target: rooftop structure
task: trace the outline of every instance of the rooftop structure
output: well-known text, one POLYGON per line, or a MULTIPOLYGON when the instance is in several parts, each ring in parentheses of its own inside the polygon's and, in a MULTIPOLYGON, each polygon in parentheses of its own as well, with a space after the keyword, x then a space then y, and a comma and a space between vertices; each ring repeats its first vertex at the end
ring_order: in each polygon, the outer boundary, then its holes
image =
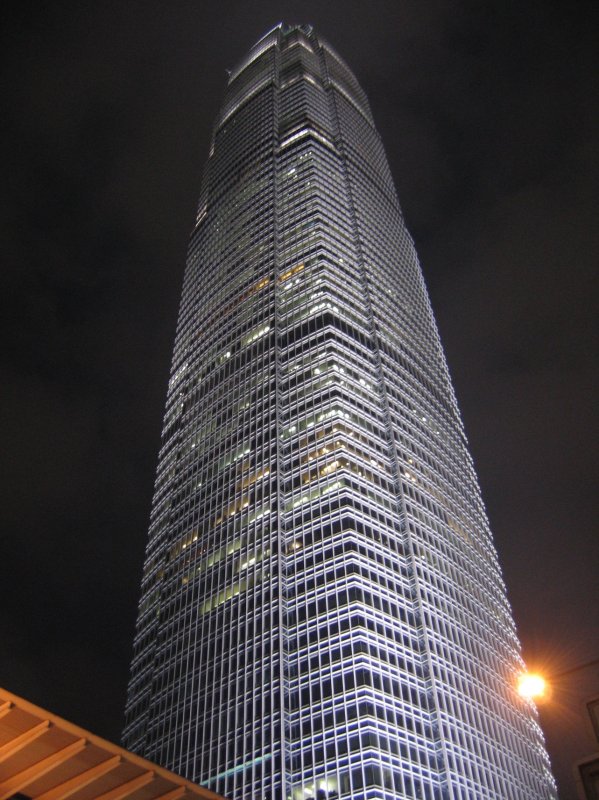
POLYGON ((15 798, 37 800, 157 800, 223 800, 218 795, 198 786, 67 721, 7 691, 0 689, 0 800, 15 798))

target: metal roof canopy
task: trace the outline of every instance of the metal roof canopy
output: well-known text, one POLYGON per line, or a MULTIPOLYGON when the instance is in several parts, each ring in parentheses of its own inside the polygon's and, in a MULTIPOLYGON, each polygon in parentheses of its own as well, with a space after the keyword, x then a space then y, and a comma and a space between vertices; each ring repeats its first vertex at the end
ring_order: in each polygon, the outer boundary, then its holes
POLYGON ((0 688, 0 800, 6 800, 18 794, 38 800, 167 800, 223 800, 220 796, 185 779, 46 711, 0 688))

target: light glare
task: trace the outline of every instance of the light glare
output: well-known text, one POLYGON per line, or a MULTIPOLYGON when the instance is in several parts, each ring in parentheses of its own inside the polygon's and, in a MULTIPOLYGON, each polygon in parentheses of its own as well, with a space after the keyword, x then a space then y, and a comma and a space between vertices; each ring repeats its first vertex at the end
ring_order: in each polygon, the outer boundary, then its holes
POLYGON ((546 681, 542 676, 538 674, 527 673, 519 677, 518 686, 518 691, 521 696, 528 699, 538 699, 544 697, 546 690, 546 681))

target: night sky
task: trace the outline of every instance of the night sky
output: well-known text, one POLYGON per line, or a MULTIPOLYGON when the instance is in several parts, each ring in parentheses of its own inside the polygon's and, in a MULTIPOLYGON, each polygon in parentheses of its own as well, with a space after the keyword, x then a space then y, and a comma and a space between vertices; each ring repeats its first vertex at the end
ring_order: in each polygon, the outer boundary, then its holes
MULTIPOLYGON (((104 2, 2 3, 2 62, 3 113, 1 380, 2 462, 0 632, 0 685, 114 741, 120 734, 146 535, 185 253, 212 127, 226 84, 226 73, 264 32, 280 21, 311 23, 349 63, 371 101, 410 230, 416 241, 473 453, 526 659, 554 673, 599 657, 599 540, 594 523, 596 354, 593 254, 598 250, 592 152, 598 129, 593 107, 594 39, 597 17, 590 2, 318 2, 104 2)), ((550 746, 570 734, 549 710, 542 715, 550 746)))

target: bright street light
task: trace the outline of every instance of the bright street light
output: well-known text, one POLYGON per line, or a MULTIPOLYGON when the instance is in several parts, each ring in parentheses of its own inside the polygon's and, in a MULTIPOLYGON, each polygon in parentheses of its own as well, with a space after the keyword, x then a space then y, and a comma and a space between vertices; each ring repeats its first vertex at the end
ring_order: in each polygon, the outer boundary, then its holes
POLYGON ((541 675, 533 673, 524 673, 519 677, 517 687, 519 693, 522 697, 536 701, 541 699, 545 696, 547 689, 547 684, 545 680, 541 675))
POLYGON ((599 664, 599 659, 593 660, 570 668, 560 672, 549 675, 547 679, 539 673, 525 672, 520 675, 517 680, 517 691, 523 698, 534 701, 536 703, 541 703, 550 699, 553 692, 553 688, 557 680, 584 669, 599 664))

